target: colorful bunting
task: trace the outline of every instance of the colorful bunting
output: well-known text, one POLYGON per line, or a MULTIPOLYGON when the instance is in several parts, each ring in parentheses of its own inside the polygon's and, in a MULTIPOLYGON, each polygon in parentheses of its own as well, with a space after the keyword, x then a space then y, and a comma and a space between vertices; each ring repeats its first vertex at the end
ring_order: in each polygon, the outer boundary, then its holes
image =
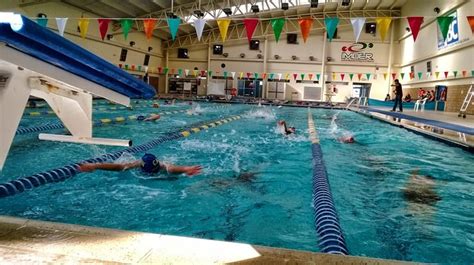
POLYGON ((225 42, 227 35, 228 28, 230 24, 231 20, 229 19, 218 19, 217 22, 219 29, 222 41, 225 42))
POLYGON ((213 70, 212 72, 212 70, 208 70, 208 76, 211 77, 212 77, 213 70))
POLYGON ((131 70, 134 71, 135 71, 135 65, 133 63, 131 66, 131 70))
POLYGON ((438 26, 439 24, 439 29, 442 35, 444 41, 446 39, 449 29, 449 27, 451 24, 454 18, 455 17, 449 16, 442 16, 437 18, 438 26))
POLYGON ((162 71, 162 67, 158 67, 158 73, 160 73, 161 75, 162 71))
POLYGON ((361 32, 365 24, 366 18, 351 18, 351 22, 353 29, 355 38, 355 42, 358 42, 361 32))
POLYGON ((189 76, 189 69, 185 69, 185 77, 189 76))
POLYGON ((424 18, 422 17, 409 17, 407 18, 414 41, 416 41, 422 22, 423 24, 424 18))
POLYGON ((225 80, 226 78, 227 80, 227 75, 228 75, 227 71, 224 71, 223 75, 225 80))
POLYGON ((174 75, 175 73, 175 68, 171 68, 171 74, 174 75))
POLYGON ((349 74, 349 75, 351 82, 353 79, 354 74, 352 73, 349 74))
POLYGON ((269 79, 273 79, 274 73, 270 73, 269 75, 269 79))
POLYGON ((90 22, 88 18, 83 18, 79 19, 78 25, 80 29, 80 34, 83 39, 85 38, 88 30, 89 25, 89 21, 90 22))
POLYGON ((236 72, 231 72, 232 77, 234 80, 236 72))
POLYGON ((436 73, 435 71, 435 76, 437 80, 439 76, 439 74, 438 70, 436 73))
POLYGON ((180 67, 178 70, 178 74, 181 78, 182 77, 183 71, 180 67))
POLYGON ((384 79, 385 81, 387 78, 388 73, 383 73, 384 79))
POLYGON ((308 74, 309 81, 310 80, 312 80, 313 76, 314 75, 310 73, 311 74, 308 74))
POLYGON ((388 32, 392 19, 389 17, 384 17, 380 18, 376 18, 377 28, 379 30, 382 42, 385 40, 386 33, 388 32))
POLYGON ((418 79, 420 80, 422 78, 423 74, 422 72, 418 72, 418 79))
POLYGON ((471 71, 471 76, 474 76, 474 70, 471 71))
POLYGON ((471 29, 471 30, 474 35, 474 16, 467 16, 467 19, 471 29))
POLYGON ((199 18, 194 20, 194 25, 196 32, 198 40, 201 41, 201 39, 203 31, 205 24, 205 20, 203 19, 199 19, 199 18))
POLYGON ((262 73, 262 79, 265 79, 267 74, 266 73, 262 73))
POLYGON ((295 72, 293 75, 294 80, 298 79, 297 78, 297 74, 295 72))
POLYGON ((322 74, 318 73, 317 72, 316 77, 319 82, 320 79, 320 75, 322 74))
POLYGON ((138 65, 137 69, 138 67, 138 71, 141 71, 142 70, 142 66, 140 65, 138 65))
POLYGON ((392 79, 395 80, 397 75, 397 73, 392 73, 392 79))
POLYGON ((458 71, 453 71, 454 76, 456 79, 458 71))
POLYGON ((426 78, 432 77, 431 76, 431 72, 427 72, 426 74, 426 78))
POLYGON ((198 74, 198 70, 193 70, 193 73, 194 77, 197 77, 198 74))
POLYGON ((305 74, 303 73, 299 76, 301 76, 301 80, 304 80, 305 74))
POLYGON ((371 74, 370 73, 366 73, 366 76, 367 80, 370 80, 371 74))
POLYGON ((240 79, 244 78, 243 77, 243 72, 240 72, 240 79))
POLYGON ((360 81, 362 76, 361 72, 360 74, 359 72, 357 75, 358 77, 359 82, 360 81))
POLYGON ((99 28, 100 36, 103 41, 107 33, 110 21, 112 20, 108 19, 98 19, 99 28))
POLYGON ((467 73, 467 71, 465 70, 462 71, 462 76, 465 77, 466 77, 467 73))
POLYGON ((60 36, 64 36, 65 27, 67 23, 68 18, 56 18, 56 20, 58 31, 60 36))
POLYGON ((402 72, 401 74, 400 72, 401 79, 403 80, 405 75, 406 74, 402 72))
POLYGON ((254 75, 254 79, 258 79, 259 74, 255 72, 254 75))
POLYGON ((124 68, 125 68, 127 71, 129 67, 128 64, 127 65, 126 63, 124 68))
POLYGON ((123 31, 124 39, 127 40, 128 34, 131 28, 132 28, 133 22, 131 19, 121 19, 120 22, 121 22, 121 26, 123 31))
POLYGON ((206 76, 206 71, 205 70, 201 70, 201 75, 202 77, 206 76))
POLYGON ((285 79, 288 80, 289 80, 289 78, 290 74, 288 73, 286 73, 285 79))
POLYGON ((445 78, 447 78, 449 73, 450 72, 446 71, 444 73, 445 78))
POLYGON ((271 19, 271 23, 275 38, 276 42, 278 42, 280 37, 280 35, 284 26, 285 22, 285 18, 277 18, 275 19, 271 19))
POLYGON ((312 18, 305 18, 303 19, 299 19, 298 22, 300 26, 301 31, 304 42, 306 43, 306 41, 308 37, 312 27, 313 23, 314 22, 312 18))
POLYGON ((332 80, 336 80, 336 73, 333 72, 332 75, 332 80))
POLYGON ((339 18, 337 17, 326 17, 324 21, 325 21, 326 30, 328 35, 329 41, 331 42, 333 38, 339 22, 339 18))
POLYGON ((153 32, 154 29, 157 21, 157 19, 156 19, 148 18, 150 19, 145 19, 143 22, 144 29, 146 37, 149 41, 151 39, 153 32))
POLYGON ((340 74, 341 80, 344 80, 345 74, 343 73, 340 74))
POLYGON ((281 80, 282 74, 280 73, 278 73, 278 79, 281 80))
POLYGON ((258 24, 258 22, 259 20, 255 18, 247 18, 243 21, 245 27, 248 41, 250 42, 254 33, 255 30, 258 24))
POLYGON ((169 27, 172 39, 173 40, 175 40, 177 32, 178 29, 181 22, 181 19, 179 18, 167 18, 168 27, 169 27))
POLYGON ((411 72, 409 73, 410 79, 414 79, 414 72, 411 72))
POLYGON ((40 17, 36 18, 37 25, 38 23, 40 26, 45 27, 47 26, 48 18, 46 17, 40 17))

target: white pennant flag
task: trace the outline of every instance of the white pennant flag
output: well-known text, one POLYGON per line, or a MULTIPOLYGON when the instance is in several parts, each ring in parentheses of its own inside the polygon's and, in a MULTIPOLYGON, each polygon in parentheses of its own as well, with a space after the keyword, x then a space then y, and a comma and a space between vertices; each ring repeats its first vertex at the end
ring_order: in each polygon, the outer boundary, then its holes
POLYGON ((281 80, 282 74, 280 73, 278 73, 278 79, 281 80))
POLYGON ((358 42, 361 32, 365 24, 366 18, 352 18, 351 21, 351 25, 352 23, 355 38, 355 42, 358 42))
POLYGON ((62 36, 64 35, 65 27, 67 23, 68 18, 56 18, 57 26, 59 34, 62 36))
POLYGON ((232 77, 234 80, 236 72, 231 72, 232 77))
POLYGON ((203 31, 205 24, 205 20, 203 19, 195 19, 194 21, 194 25, 199 42, 200 41, 202 36, 203 31))
POLYGON ((430 78, 431 74, 430 72, 426 72, 426 77, 429 78, 430 78))
POLYGON ((189 74, 189 69, 185 69, 185 76, 186 78, 189 74))

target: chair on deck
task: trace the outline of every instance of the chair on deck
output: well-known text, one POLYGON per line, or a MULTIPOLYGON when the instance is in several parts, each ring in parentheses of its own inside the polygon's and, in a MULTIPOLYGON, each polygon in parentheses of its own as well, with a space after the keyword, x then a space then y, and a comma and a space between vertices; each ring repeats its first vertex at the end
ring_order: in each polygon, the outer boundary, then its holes
POLYGON ((415 102, 414 107, 414 111, 418 111, 420 108, 422 112, 423 110, 424 112, 425 104, 428 98, 423 98, 425 99, 419 99, 415 102))

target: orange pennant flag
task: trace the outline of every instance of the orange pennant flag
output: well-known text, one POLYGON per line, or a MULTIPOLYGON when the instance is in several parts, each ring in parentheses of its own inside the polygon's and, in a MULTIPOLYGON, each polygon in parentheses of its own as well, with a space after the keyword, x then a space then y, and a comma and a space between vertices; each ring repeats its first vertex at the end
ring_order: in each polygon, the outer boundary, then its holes
POLYGON ((309 80, 312 80, 313 76, 314 75, 310 73, 309 75, 308 73, 309 80))
POLYGON ((358 80, 361 80, 362 74, 363 73, 358 73, 357 76, 358 76, 358 80))
POLYGON ((153 19, 151 18, 149 19, 145 19, 143 22, 144 29, 146 36, 146 37, 148 40, 151 39, 153 32, 154 29, 157 21, 157 19, 153 19))
POLYGON ((298 22, 300 26, 301 31, 304 42, 306 42, 307 39, 311 30, 313 23, 314 22, 312 18, 302 18, 304 19, 299 19, 298 22))

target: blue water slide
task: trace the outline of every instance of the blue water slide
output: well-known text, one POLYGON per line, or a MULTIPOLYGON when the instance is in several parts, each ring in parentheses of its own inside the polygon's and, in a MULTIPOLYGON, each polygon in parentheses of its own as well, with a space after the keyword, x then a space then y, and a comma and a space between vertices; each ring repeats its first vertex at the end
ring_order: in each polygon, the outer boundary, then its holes
MULTIPOLYGON (((130 98, 150 98, 154 96, 155 92, 154 88, 103 59, 81 47, 52 31, 39 25, 35 22, 21 15, 23 25, 13 30, 9 23, 0 23, 0 41, 17 50, 76 75, 82 77, 130 98)), ((26 65, 22 67, 29 68, 26 65)))

